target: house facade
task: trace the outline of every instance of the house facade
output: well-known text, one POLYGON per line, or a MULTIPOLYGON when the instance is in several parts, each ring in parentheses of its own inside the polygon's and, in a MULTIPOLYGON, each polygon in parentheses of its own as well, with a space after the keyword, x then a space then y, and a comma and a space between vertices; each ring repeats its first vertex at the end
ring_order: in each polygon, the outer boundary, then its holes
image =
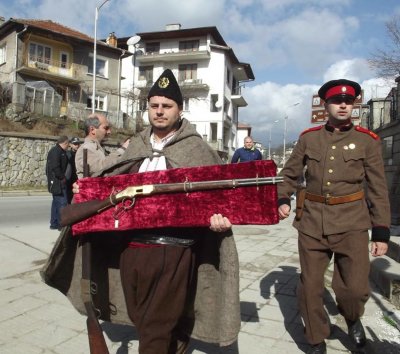
POLYGON ((370 106, 370 113, 367 127, 374 130, 380 137, 382 142, 383 156, 385 168, 385 173, 388 187, 391 209, 391 219, 393 225, 400 225, 400 113, 400 77, 396 79, 397 87, 394 87, 386 98, 371 99, 368 103, 370 106))
POLYGON ((0 26, 0 81, 3 86, 9 86, 12 91, 11 114, 17 114, 21 112, 33 112, 43 115, 53 117, 67 116, 72 119, 79 121, 87 117, 91 113, 93 103, 96 111, 106 114, 111 122, 117 126, 121 126, 122 114, 120 107, 120 83, 119 76, 114 73, 120 73, 122 58, 126 55, 124 51, 112 45, 99 41, 97 42, 96 69, 96 89, 94 103, 92 90, 93 82, 93 51, 94 43, 92 38, 70 28, 48 20, 38 20, 16 19, 11 18, 0 26))
POLYGON ((233 51, 226 43, 216 27, 207 27, 184 29, 179 25, 167 25, 165 31, 140 33, 130 38, 118 38, 118 47, 129 50, 133 55, 122 60, 121 106, 129 118, 129 123, 139 129, 149 124, 146 110, 147 106, 147 95, 154 82, 164 70, 168 68, 172 70, 182 90, 184 101, 183 107, 184 115, 196 128, 198 132, 208 144, 216 150, 223 159, 228 160, 238 145, 238 131, 239 109, 247 105, 241 91, 245 82, 255 80, 250 64, 239 62, 233 51))

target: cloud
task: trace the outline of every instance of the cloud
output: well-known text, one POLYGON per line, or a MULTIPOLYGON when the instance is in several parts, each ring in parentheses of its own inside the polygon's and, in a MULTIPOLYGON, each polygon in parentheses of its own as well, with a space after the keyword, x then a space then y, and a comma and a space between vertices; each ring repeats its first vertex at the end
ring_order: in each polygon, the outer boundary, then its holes
POLYGON ((248 124, 253 127, 252 132, 255 140, 262 143, 267 146, 269 138, 269 130, 272 129, 272 145, 280 145, 283 143, 284 127, 284 118, 288 116, 287 125, 287 132, 286 136, 287 142, 296 141, 300 132, 312 125, 311 120, 311 110, 312 96, 317 93, 320 86, 325 82, 333 79, 344 78, 354 80, 360 83, 364 91, 364 103, 367 103, 371 98, 382 97, 386 97, 390 90, 395 85, 394 81, 387 80, 380 78, 374 78, 373 73, 364 59, 360 58, 356 58, 352 60, 341 60, 331 65, 323 75, 323 80, 319 85, 305 84, 289 84, 283 85, 269 81, 244 89, 243 94, 248 103, 247 107, 241 109, 240 114, 240 121, 248 124), (300 101, 299 105, 294 106, 292 105, 300 101))

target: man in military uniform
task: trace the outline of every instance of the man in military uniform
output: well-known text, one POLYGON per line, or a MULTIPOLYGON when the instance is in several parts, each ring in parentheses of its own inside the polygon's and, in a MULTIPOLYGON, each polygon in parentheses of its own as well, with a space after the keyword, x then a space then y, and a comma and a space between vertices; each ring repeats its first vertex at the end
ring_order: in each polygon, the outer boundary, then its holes
POLYGON ((281 219, 288 218, 290 211, 290 197, 297 187, 298 179, 302 177, 304 166, 306 185, 304 205, 300 206, 303 212, 301 219, 297 215, 293 224, 299 234, 299 250, 301 274, 297 290, 300 312, 304 322, 306 338, 311 345, 309 353, 327 353, 325 340, 330 334, 329 318, 323 306, 324 273, 334 254, 334 272, 332 283, 339 310, 346 320, 349 336, 358 348, 363 347, 366 342, 365 332, 359 318, 363 315, 365 304, 369 296, 369 263, 368 246, 369 240, 368 229, 372 229, 371 255, 376 256, 384 255, 388 247, 390 220, 390 211, 379 137, 374 133, 352 124, 351 115, 354 102, 361 91, 360 85, 352 81, 341 79, 327 82, 318 91, 320 98, 324 100, 329 117, 327 124, 309 129, 302 133, 291 156, 281 172, 285 182, 278 185, 279 203, 279 215, 281 219))

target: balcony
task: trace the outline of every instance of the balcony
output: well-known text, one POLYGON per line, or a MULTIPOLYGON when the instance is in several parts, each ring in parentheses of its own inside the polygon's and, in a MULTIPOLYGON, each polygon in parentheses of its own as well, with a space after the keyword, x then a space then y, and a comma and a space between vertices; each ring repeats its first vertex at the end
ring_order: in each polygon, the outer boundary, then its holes
POLYGON ((231 101, 238 107, 244 107, 248 105, 246 101, 243 96, 242 97, 241 90, 242 86, 238 86, 232 90, 231 101))
POLYGON ((182 80, 178 82, 179 85, 183 93, 185 93, 185 91, 195 89, 199 89, 208 90, 209 88, 210 87, 206 84, 202 82, 204 81, 201 79, 185 79, 187 80, 182 80))
POLYGON ((48 58, 27 56, 23 58, 22 65, 18 67, 17 72, 35 77, 42 79, 49 80, 53 80, 67 84, 78 84, 82 81, 78 78, 82 77, 83 71, 83 66, 73 63, 66 63, 54 60, 49 60, 48 58))
POLYGON ((152 52, 147 52, 143 49, 139 49, 136 53, 136 62, 142 65, 159 62, 161 61, 164 62, 188 61, 195 60, 210 59, 210 52, 206 50, 179 50, 176 48, 171 48, 169 49, 163 49, 158 52, 150 51, 152 52))

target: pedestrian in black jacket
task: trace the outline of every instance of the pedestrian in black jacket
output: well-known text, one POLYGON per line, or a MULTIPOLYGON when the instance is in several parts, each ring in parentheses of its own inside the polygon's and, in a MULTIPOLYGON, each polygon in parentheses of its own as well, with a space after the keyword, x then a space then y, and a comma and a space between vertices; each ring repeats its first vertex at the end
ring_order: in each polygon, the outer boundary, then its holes
POLYGON ((69 205, 73 199, 72 186, 77 180, 78 178, 77 173, 75 162, 75 158, 76 152, 82 143, 78 137, 72 137, 69 142, 69 147, 66 152, 67 153, 68 163, 65 175, 66 179, 67 193, 67 201, 69 205))
POLYGON ((57 144, 52 148, 50 150, 47 156, 46 171, 48 182, 48 190, 53 196, 51 210, 50 229, 61 230, 60 221, 60 212, 61 208, 67 205, 66 177, 65 175, 68 163, 66 151, 69 145, 69 140, 67 136, 60 136, 57 141, 57 144))

